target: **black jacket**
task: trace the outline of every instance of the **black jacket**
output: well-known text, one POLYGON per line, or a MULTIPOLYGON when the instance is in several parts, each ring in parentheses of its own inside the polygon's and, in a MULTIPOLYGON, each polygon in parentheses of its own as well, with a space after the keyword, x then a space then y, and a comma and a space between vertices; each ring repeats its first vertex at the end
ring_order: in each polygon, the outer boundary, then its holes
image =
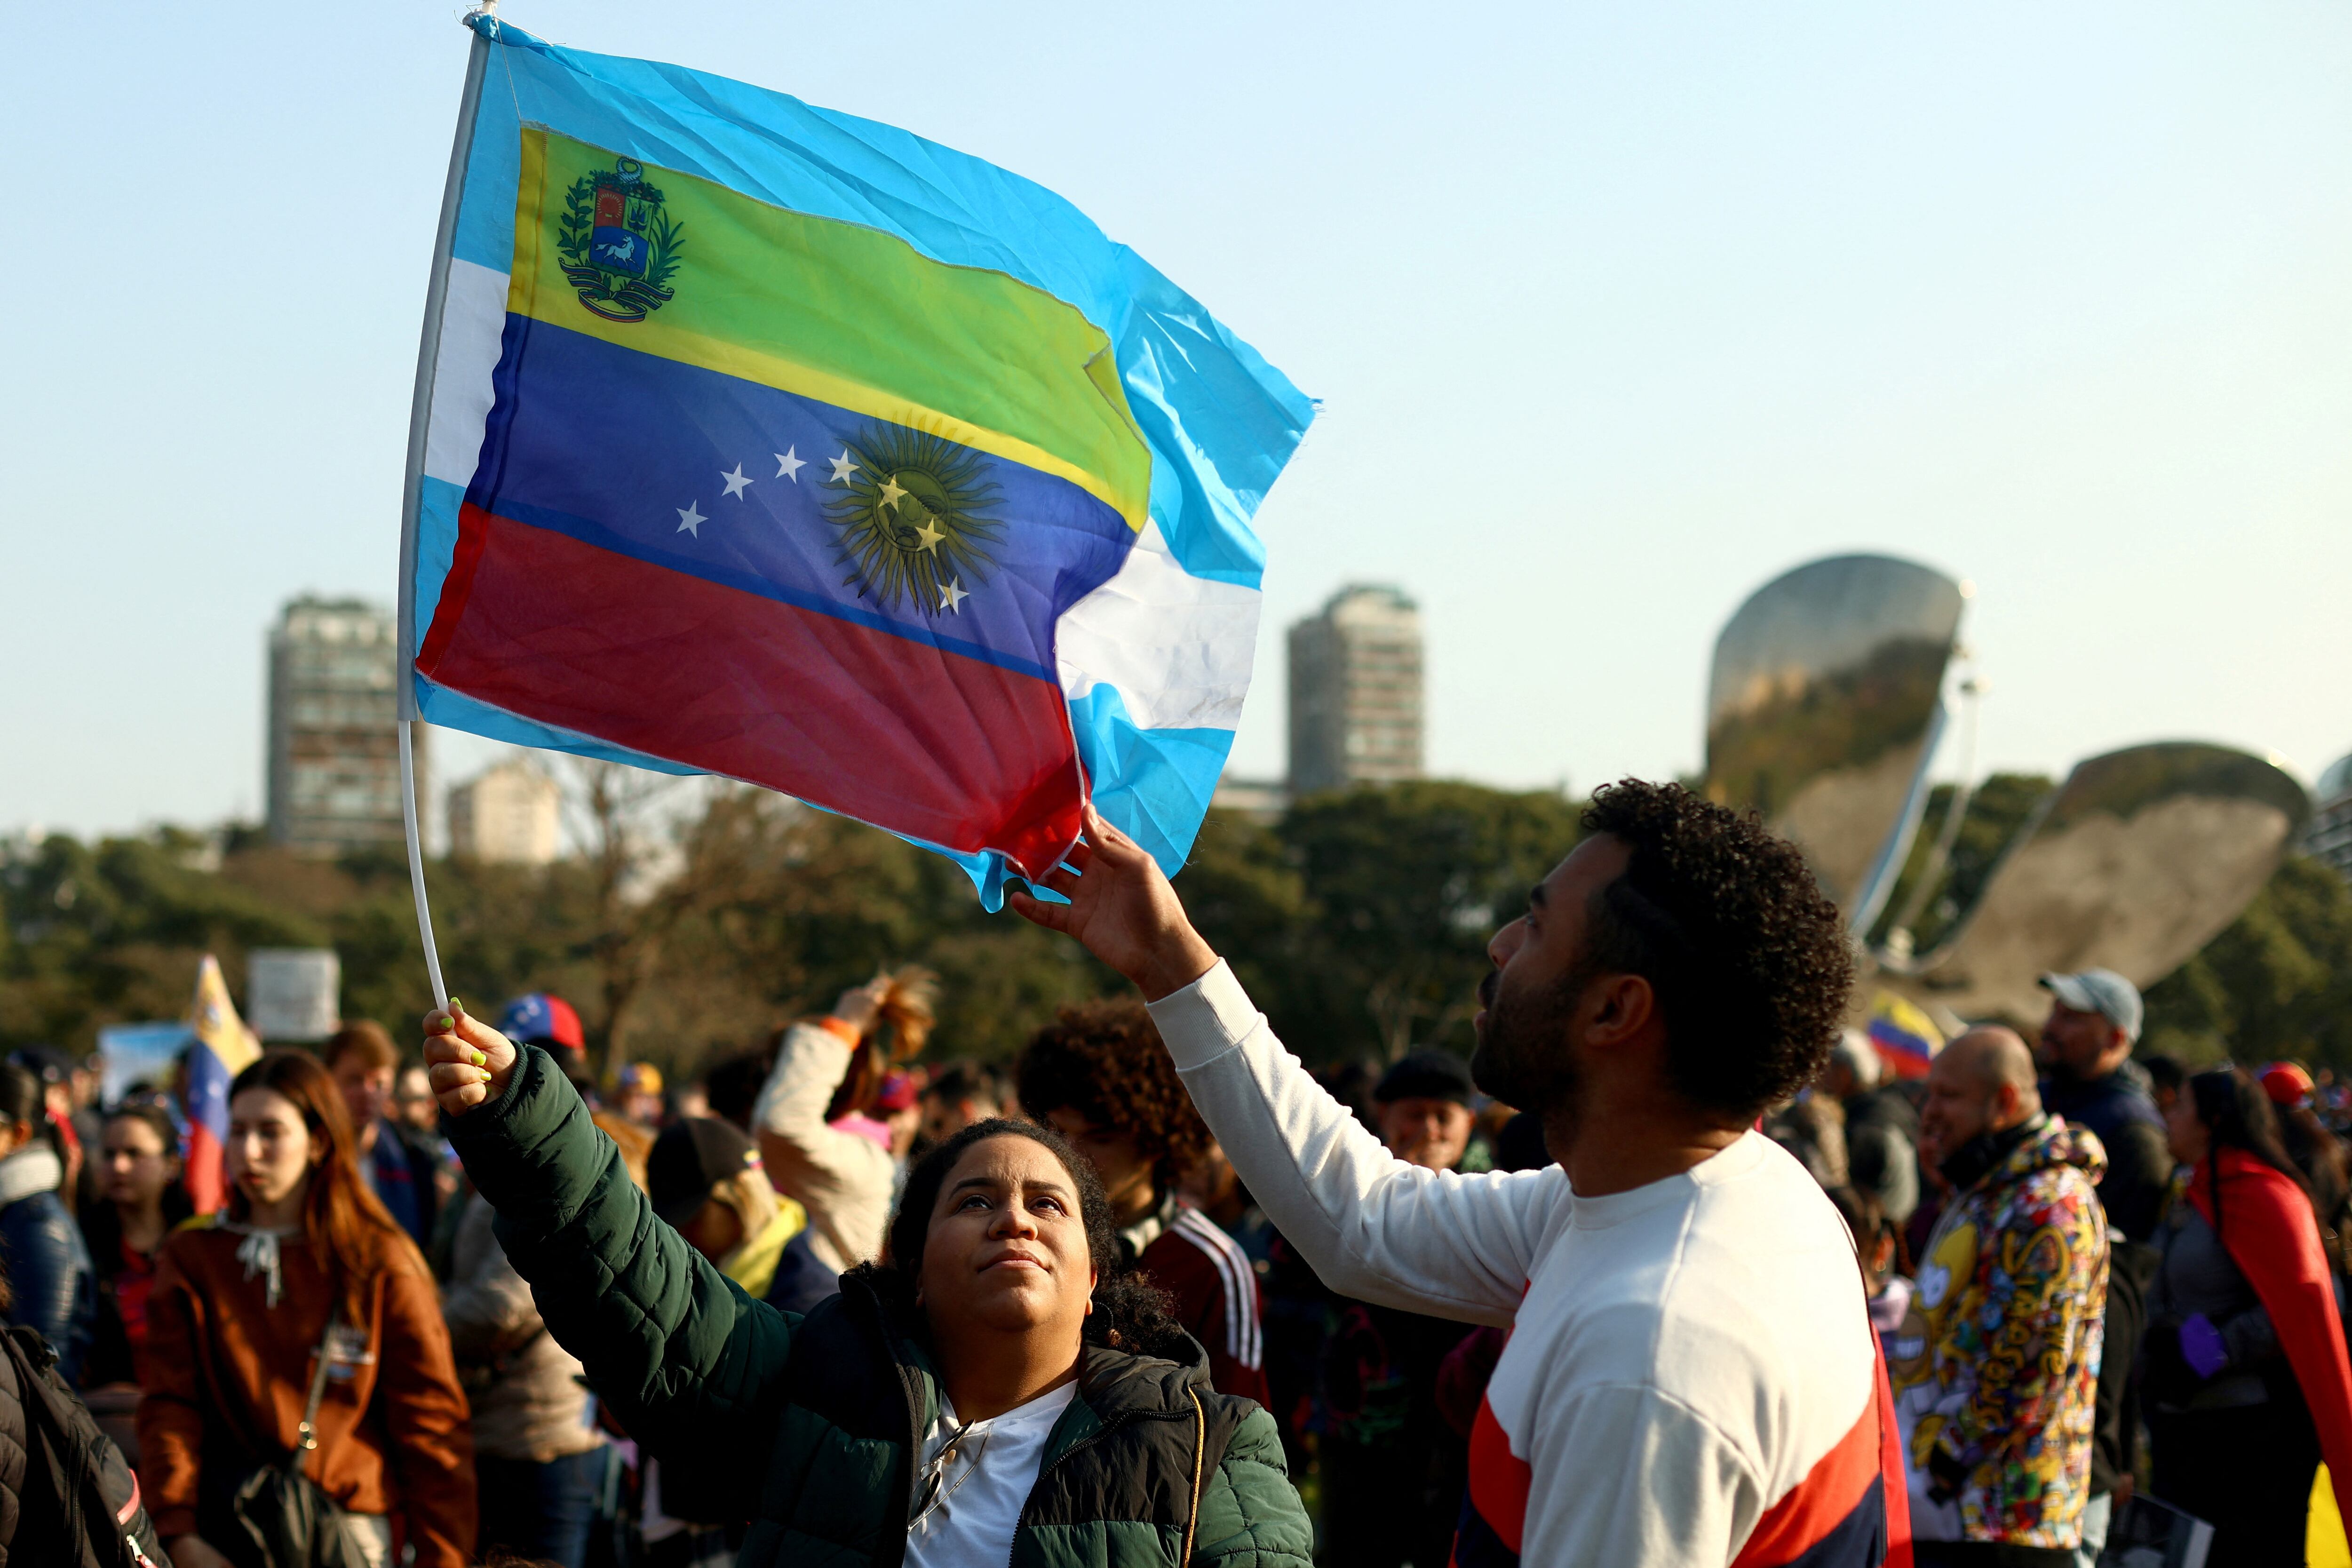
POLYGON ((2127 1060, 2113 1073, 2092 1080, 2048 1078, 2039 1085, 2044 1109, 2074 1124, 2087 1127, 2101 1142, 2109 1162, 2097 1190, 2110 1223, 2130 1241, 2152 1244, 2167 1204, 2174 1165, 2161 1116, 2149 1092, 2145 1069, 2127 1060))
POLYGON ((59 1378, 46 1344, 19 1329, 10 1331, 16 1345, 0 1347, 0 1568, 70 1568, 94 1562, 107 1568, 125 1561, 124 1537, 133 1541, 156 1568, 172 1566, 142 1505, 134 1476, 116 1446, 100 1431, 83 1403, 59 1378), (41 1381, 37 1389, 25 1387, 19 1365, 41 1381), (58 1421, 37 1419, 36 1410, 50 1411, 58 1421))

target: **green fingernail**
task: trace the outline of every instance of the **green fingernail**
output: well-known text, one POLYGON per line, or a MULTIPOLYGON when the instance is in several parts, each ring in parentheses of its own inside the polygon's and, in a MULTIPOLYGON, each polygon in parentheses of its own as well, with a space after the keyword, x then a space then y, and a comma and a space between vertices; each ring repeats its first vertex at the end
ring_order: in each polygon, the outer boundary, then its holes
POLYGON ((447 1007, 449 1011, 454 1012, 462 1011, 462 1001, 457 997, 453 995, 448 999, 447 1007))
POLYGON ((446 1032, 453 1026, 453 1020, 446 1012, 435 1016, 431 1022, 431 1027, 436 1032, 446 1032))
POLYGON ((472 1051, 473 1064, 478 1068, 486 1068, 488 1059, 487 1055, 478 1049, 472 1051))

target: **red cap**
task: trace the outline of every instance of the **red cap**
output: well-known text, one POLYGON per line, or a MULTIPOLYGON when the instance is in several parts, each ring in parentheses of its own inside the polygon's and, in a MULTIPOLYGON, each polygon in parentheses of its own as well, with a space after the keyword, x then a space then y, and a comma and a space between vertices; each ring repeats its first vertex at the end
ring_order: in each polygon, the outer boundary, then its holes
POLYGON ((918 1101, 918 1090, 912 1077, 904 1071, 894 1071, 885 1079, 876 1103, 877 1109, 891 1111, 898 1111, 913 1107, 918 1101))
POLYGON ((554 1045, 575 1050, 584 1050, 584 1034, 579 1016, 571 1005, 553 994, 533 993, 510 1002, 499 1022, 499 1031, 519 1043, 533 1042, 554 1045))
POLYGON ((2264 1068, 2260 1076, 2260 1080, 2269 1099, 2279 1107, 2291 1107, 2300 1104, 2315 1089, 2314 1079, 2305 1068, 2292 1062, 2276 1062, 2264 1068))

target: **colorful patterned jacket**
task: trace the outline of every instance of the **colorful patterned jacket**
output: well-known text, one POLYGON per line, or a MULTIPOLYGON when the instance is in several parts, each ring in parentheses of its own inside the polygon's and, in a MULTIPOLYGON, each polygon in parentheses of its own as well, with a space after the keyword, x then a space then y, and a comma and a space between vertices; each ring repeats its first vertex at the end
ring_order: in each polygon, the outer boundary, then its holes
POLYGON ((2043 1547, 2074 1547, 2088 1491, 2108 1261, 2105 1220, 2095 1189, 2105 1164, 2104 1150, 2090 1131, 2045 1115, 1975 1184, 1949 1199, 1920 1260, 1910 1320, 1891 1340, 1890 1373, 1908 1440, 1917 1534, 2043 1547))

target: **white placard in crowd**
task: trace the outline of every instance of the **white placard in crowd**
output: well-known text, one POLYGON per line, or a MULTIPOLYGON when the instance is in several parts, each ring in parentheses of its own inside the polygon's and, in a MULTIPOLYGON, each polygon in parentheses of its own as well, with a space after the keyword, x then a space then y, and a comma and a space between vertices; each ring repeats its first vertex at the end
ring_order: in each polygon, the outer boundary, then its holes
POLYGON ((267 1041, 318 1042, 334 1033, 340 1019, 340 959, 332 949, 255 949, 248 953, 245 1016, 255 1035, 267 1041))

